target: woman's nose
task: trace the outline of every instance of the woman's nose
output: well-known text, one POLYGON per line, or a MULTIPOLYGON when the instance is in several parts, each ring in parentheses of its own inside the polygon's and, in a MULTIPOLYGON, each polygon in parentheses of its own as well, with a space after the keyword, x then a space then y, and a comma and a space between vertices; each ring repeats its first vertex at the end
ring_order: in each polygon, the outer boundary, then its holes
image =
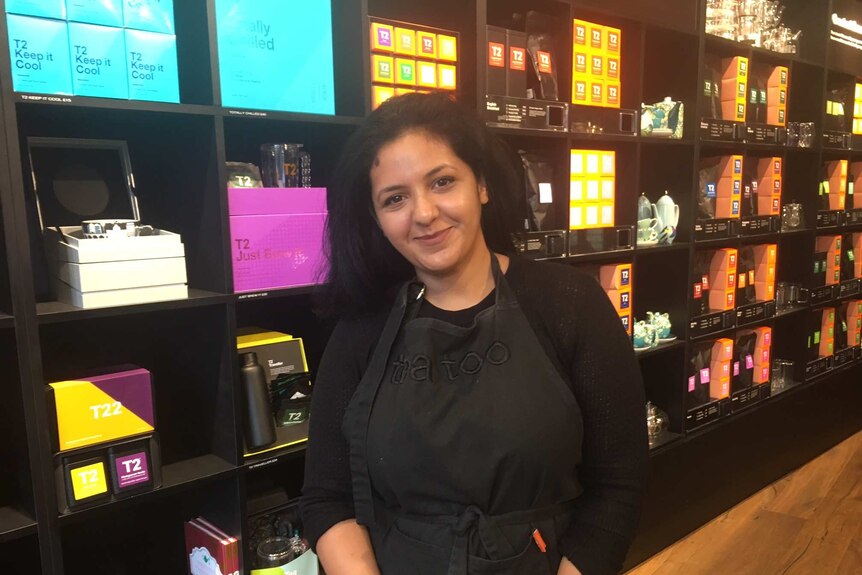
POLYGON ((437 217, 438 209, 433 194, 423 191, 415 194, 414 213, 413 217, 416 222, 422 224, 427 224, 431 222, 437 217))

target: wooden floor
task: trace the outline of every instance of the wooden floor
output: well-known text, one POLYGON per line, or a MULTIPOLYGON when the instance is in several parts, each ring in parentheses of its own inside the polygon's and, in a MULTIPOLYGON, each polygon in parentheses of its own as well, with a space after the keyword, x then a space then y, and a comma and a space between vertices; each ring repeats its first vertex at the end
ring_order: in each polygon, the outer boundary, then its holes
POLYGON ((626 575, 711 575, 724 573, 736 575, 862 575, 862 431, 797 470, 776 482, 632 570, 626 575))

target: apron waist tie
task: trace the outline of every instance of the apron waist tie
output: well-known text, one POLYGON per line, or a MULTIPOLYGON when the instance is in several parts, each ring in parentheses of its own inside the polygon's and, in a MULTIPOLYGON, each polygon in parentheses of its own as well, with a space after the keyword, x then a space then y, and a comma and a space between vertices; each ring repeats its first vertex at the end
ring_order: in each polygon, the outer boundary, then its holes
POLYGON ((545 520, 567 512, 573 509, 577 500, 573 499, 543 507, 527 509, 493 516, 487 515, 476 505, 467 506, 459 516, 425 516, 399 513, 389 510, 385 512, 396 518, 402 518, 414 522, 450 526, 455 537, 450 555, 447 575, 464 575, 468 574, 469 542, 471 532, 475 529, 483 545, 490 556, 495 558, 499 558, 499 547, 497 543, 499 536, 499 527, 523 524, 545 520))

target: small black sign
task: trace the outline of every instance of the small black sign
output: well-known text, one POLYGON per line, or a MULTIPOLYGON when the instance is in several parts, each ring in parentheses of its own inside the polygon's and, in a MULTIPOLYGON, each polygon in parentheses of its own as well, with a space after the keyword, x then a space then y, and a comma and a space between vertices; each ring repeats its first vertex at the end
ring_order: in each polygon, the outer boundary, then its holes
POLYGON ((814 288, 810 291, 810 302, 812 305, 816 305, 833 301, 835 298, 835 285, 830 285, 828 286, 822 286, 814 288))
POLYGON ((817 212, 816 225, 817 229, 826 228, 832 228, 840 226, 844 220, 844 211, 824 211, 822 210, 817 212))
POLYGON ((833 356, 826 356, 807 363, 805 369, 805 380, 808 381, 823 375, 832 369, 833 363, 833 356))
POLYGON ((852 143, 851 133, 846 132, 828 131, 824 131, 823 136, 823 146, 826 148, 847 149, 851 149, 852 143))
POLYGON ((838 297, 842 298, 856 295, 860 293, 860 279, 853 279, 842 282, 839 286, 839 293, 838 297))
POLYGON ((741 123, 730 121, 711 118, 702 118, 700 124, 700 136, 703 140, 726 141, 734 142, 743 140, 745 136, 745 125, 741 123))
POLYGON ((748 216, 740 219, 740 235, 745 236, 753 236, 773 233, 777 233, 780 229, 780 216, 748 216))
POLYGON ((849 347, 835 352, 833 362, 833 366, 836 368, 850 363, 855 360, 856 349, 853 347, 849 347))
POLYGON ((776 306, 775 301, 769 301, 765 302, 760 302, 743 306, 739 306, 736 311, 736 325, 739 327, 773 317, 775 316, 776 310, 776 306))
POLYGON ((698 220, 695 224, 695 241, 704 241, 738 237, 739 233, 739 219, 718 219, 716 220, 698 220))
POLYGON ((697 317, 690 320, 690 334, 692 338, 697 338, 705 336, 727 329, 734 327, 736 324, 735 310, 726 310, 697 317))

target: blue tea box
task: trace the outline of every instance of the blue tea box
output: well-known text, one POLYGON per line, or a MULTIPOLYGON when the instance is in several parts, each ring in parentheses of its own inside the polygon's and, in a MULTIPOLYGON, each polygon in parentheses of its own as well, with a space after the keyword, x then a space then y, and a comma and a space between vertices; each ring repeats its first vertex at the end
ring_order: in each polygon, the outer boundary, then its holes
POLYGON ((6 13, 23 15, 36 16, 45 18, 66 19, 66 0, 6 0, 5 5, 6 13))
POLYGON ((83 96, 128 99, 128 87, 123 29, 78 23, 69 23, 69 44, 72 67, 73 90, 75 95, 83 96))
POLYGON ((66 5, 67 19, 71 22, 89 23, 93 24, 118 27, 123 27, 123 0, 66 0, 66 5))
POLYGON ((178 103, 180 101, 178 75, 176 37, 172 35, 126 29, 125 34, 125 42, 127 59, 129 99, 178 103))
POLYGON ((71 75, 68 32, 66 22, 9 14, 7 18, 10 57, 14 91, 48 94, 73 94, 71 75))
MULTIPOLYGON (((175 34, 173 0, 123 0, 123 7, 124 27, 133 29, 170 34, 175 34)), ((280 9, 284 9, 283 3, 280 9)))
POLYGON ((291 2, 289 11, 282 0, 215 0, 222 106, 322 114, 335 114, 334 95, 331 1, 291 2))

